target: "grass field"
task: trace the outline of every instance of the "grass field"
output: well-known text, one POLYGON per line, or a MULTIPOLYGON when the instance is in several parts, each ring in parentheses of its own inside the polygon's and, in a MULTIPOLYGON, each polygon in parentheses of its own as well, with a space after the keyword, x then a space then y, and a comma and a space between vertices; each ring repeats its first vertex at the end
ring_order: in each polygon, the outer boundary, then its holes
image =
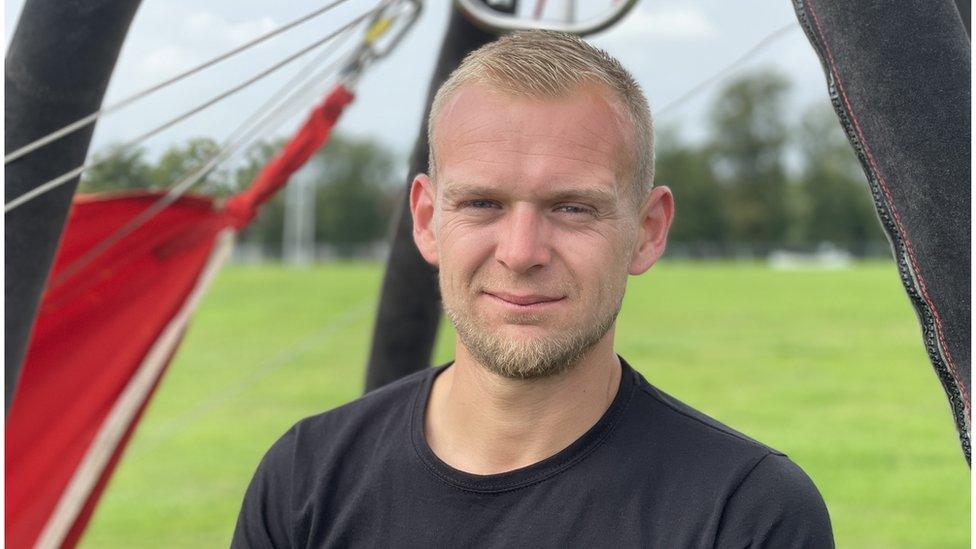
MULTIPOLYGON (((757 264, 703 264, 664 262, 641 278, 632 278, 618 324, 617 349, 652 383, 706 413, 792 456, 818 484, 830 510, 838 547, 970 547, 970 473, 961 454, 944 395, 924 353, 915 317, 891 263, 871 263, 840 271, 774 271, 757 264)), ((244 490, 264 450, 298 419, 354 399, 361 393, 372 321, 382 273, 379 264, 332 264, 304 270, 233 266, 225 269, 209 292, 103 498, 83 541, 84 547, 227 547, 244 490)), ((438 362, 451 359, 453 340, 445 322, 435 355, 438 362)))

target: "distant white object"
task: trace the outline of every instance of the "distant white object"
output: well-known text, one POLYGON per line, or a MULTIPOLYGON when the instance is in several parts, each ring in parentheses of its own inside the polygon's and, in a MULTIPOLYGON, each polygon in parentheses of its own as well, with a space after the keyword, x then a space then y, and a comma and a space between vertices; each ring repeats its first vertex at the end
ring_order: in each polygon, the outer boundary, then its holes
POLYGON ((285 209, 283 239, 283 256, 286 263, 295 266, 306 266, 312 263, 314 258, 315 242, 314 236, 315 220, 315 174, 314 167, 308 164, 294 174, 290 183, 285 189, 285 209))
POLYGON ((237 241, 232 249, 228 262, 234 264, 255 265, 264 263, 267 259, 263 249, 261 245, 256 243, 237 241))
POLYGON ((829 242, 820 243, 814 253, 802 253, 779 250, 774 251, 769 254, 768 261, 770 267, 777 270, 820 269, 847 269, 853 264, 853 255, 849 252, 840 248, 829 242))

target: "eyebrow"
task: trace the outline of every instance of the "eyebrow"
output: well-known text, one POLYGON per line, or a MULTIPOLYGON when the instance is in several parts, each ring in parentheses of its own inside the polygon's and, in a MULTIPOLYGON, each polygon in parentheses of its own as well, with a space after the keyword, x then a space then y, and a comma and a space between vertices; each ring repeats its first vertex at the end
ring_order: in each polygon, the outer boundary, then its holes
POLYGON ((448 202, 453 202, 462 196, 473 197, 487 197, 499 194, 498 189, 487 185, 465 184, 453 184, 447 183, 444 189, 444 199, 448 202))
POLYGON ((549 200, 556 202, 581 200, 583 201, 609 205, 615 203, 617 199, 617 194, 607 189, 598 187, 581 187, 577 188, 562 189, 548 196, 549 200))
MULTIPOLYGON (((613 204, 617 199, 617 195, 608 189, 597 187, 573 187, 560 189, 552 193, 542 196, 548 202, 577 201, 593 202, 600 204, 613 204)), ((499 189, 488 185, 464 184, 446 184, 444 191, 444 200, 451 202, 462 196, 487 197, 499 194, 499 189)))

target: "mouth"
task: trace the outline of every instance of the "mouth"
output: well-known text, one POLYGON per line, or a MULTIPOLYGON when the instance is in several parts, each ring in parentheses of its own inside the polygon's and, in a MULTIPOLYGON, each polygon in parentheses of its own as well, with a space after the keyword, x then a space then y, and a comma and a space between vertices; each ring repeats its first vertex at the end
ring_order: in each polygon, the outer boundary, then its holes
POLYGON ((483 294, 507 306, 523 310, 540 309, 555 304, 564 300, 566 296, 551 296, 535 294, 513 294, 505 292, 494 292, 482 291, 483 294))

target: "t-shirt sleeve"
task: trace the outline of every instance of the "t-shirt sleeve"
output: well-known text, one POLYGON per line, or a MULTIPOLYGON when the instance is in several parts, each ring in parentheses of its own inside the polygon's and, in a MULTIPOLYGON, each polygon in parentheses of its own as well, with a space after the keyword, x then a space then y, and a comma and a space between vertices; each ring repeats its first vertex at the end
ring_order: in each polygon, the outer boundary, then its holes
POLYGON ((246 491, 231 543, 232 549, 257 548, 285 548, 291 546, 289 535, 291 529, 288 508, 291 501, 291 472, 294 443, 294 428, 276 442, 266 454, 260 463, 246 491))
POLYGON ((809 477, 785 455, 767 454, 753 469, 730 497, 726 505, 716 541, 716 548, 834 548, 833 536, 828 511, 821 495, 809 477))

